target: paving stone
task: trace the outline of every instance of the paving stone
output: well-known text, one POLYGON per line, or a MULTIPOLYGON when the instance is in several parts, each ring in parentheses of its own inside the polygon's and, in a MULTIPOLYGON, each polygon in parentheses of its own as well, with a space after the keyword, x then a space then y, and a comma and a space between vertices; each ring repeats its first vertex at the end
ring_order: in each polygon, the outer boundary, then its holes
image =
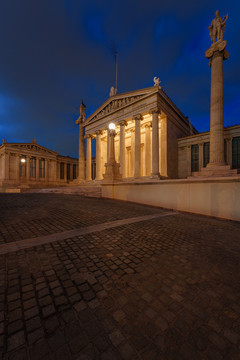
POLYGON ((20 331, 12 335, 8 338, 7 347, 8 351, 11 351, 25 344, 25 342, 24 331, 20 331))

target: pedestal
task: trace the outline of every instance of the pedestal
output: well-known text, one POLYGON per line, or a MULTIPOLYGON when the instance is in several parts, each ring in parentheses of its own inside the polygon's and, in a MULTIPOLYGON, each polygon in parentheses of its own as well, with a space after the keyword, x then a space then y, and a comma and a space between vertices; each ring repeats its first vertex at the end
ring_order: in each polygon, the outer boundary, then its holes
POLYGON ((114 138, 116 134, 114 130, 109 130, 109 159, 107 163, 105 165, 106 170, 104 176, 103 174, 104 181, 110 181, 110 182, 114 181, 118 181, 122 180, 122 177, 120 173, 120 164, 115 161, 115 155, 114 138))

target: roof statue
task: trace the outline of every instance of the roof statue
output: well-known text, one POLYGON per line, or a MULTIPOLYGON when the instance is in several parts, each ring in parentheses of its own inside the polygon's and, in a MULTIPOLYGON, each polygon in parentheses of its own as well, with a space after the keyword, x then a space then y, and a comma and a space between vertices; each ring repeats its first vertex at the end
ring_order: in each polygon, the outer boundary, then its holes
POLYGON ((160 86, 160 82, 162 82, 158 80, 160 79, 155 76, 153 79, 154 82, 154 86, 160 86))
POLYGON ((210 37, 212 42, 214 43, 216 40, 217 38, 217 41, 222 40, 223 40, 223 37, 225 29, 225 24, 228 18, 228 14, 222 18, 219 16, 219 12, 218 9, 215 13, 215 17, 212 21, 210 26, 208 28, 210 31, 210 37))
POLYGON ((85 114, 86 107, 84 103, 83 104, 83 100, 81 100, 80 111, 80 121, 83 122, 86 120, 86 112, 85 114))
POLYGON ((117 90, 116 87, 115 89, 113 85, 110 90, 109 96, 111 96, 109 97, 113 96, 117 94, 117 90))

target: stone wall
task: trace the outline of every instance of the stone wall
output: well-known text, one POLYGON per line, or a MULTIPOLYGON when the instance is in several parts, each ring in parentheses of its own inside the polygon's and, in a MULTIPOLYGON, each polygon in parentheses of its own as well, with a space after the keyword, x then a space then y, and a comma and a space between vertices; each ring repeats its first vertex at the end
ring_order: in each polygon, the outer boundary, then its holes
POLYGON ((110 185, 102 185, 102 197, 134 202, 146 204, 171 209, 216 217, 233 220, 240 221, 240 177, 234 178, 226 178, 199 180, 165 180, 159 183, 126 183, 110 185))

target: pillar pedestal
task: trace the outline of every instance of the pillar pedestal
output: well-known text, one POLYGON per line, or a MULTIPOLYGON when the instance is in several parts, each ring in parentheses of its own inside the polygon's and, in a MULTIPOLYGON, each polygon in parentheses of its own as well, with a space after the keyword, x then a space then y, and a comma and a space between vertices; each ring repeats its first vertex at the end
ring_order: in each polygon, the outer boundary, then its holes
POLYGON ((109 138, 108 136, 109 142, 109 159, 107 163, 105 165, 106 170, 104 176, 103 174, 104 180, 104 182, 121 181, 122 179, 122 177, 120 173, 120 164, 116 162, 115 157, 115 153, 114 138, 116 134, 114 130, 109 130, 109 138))

